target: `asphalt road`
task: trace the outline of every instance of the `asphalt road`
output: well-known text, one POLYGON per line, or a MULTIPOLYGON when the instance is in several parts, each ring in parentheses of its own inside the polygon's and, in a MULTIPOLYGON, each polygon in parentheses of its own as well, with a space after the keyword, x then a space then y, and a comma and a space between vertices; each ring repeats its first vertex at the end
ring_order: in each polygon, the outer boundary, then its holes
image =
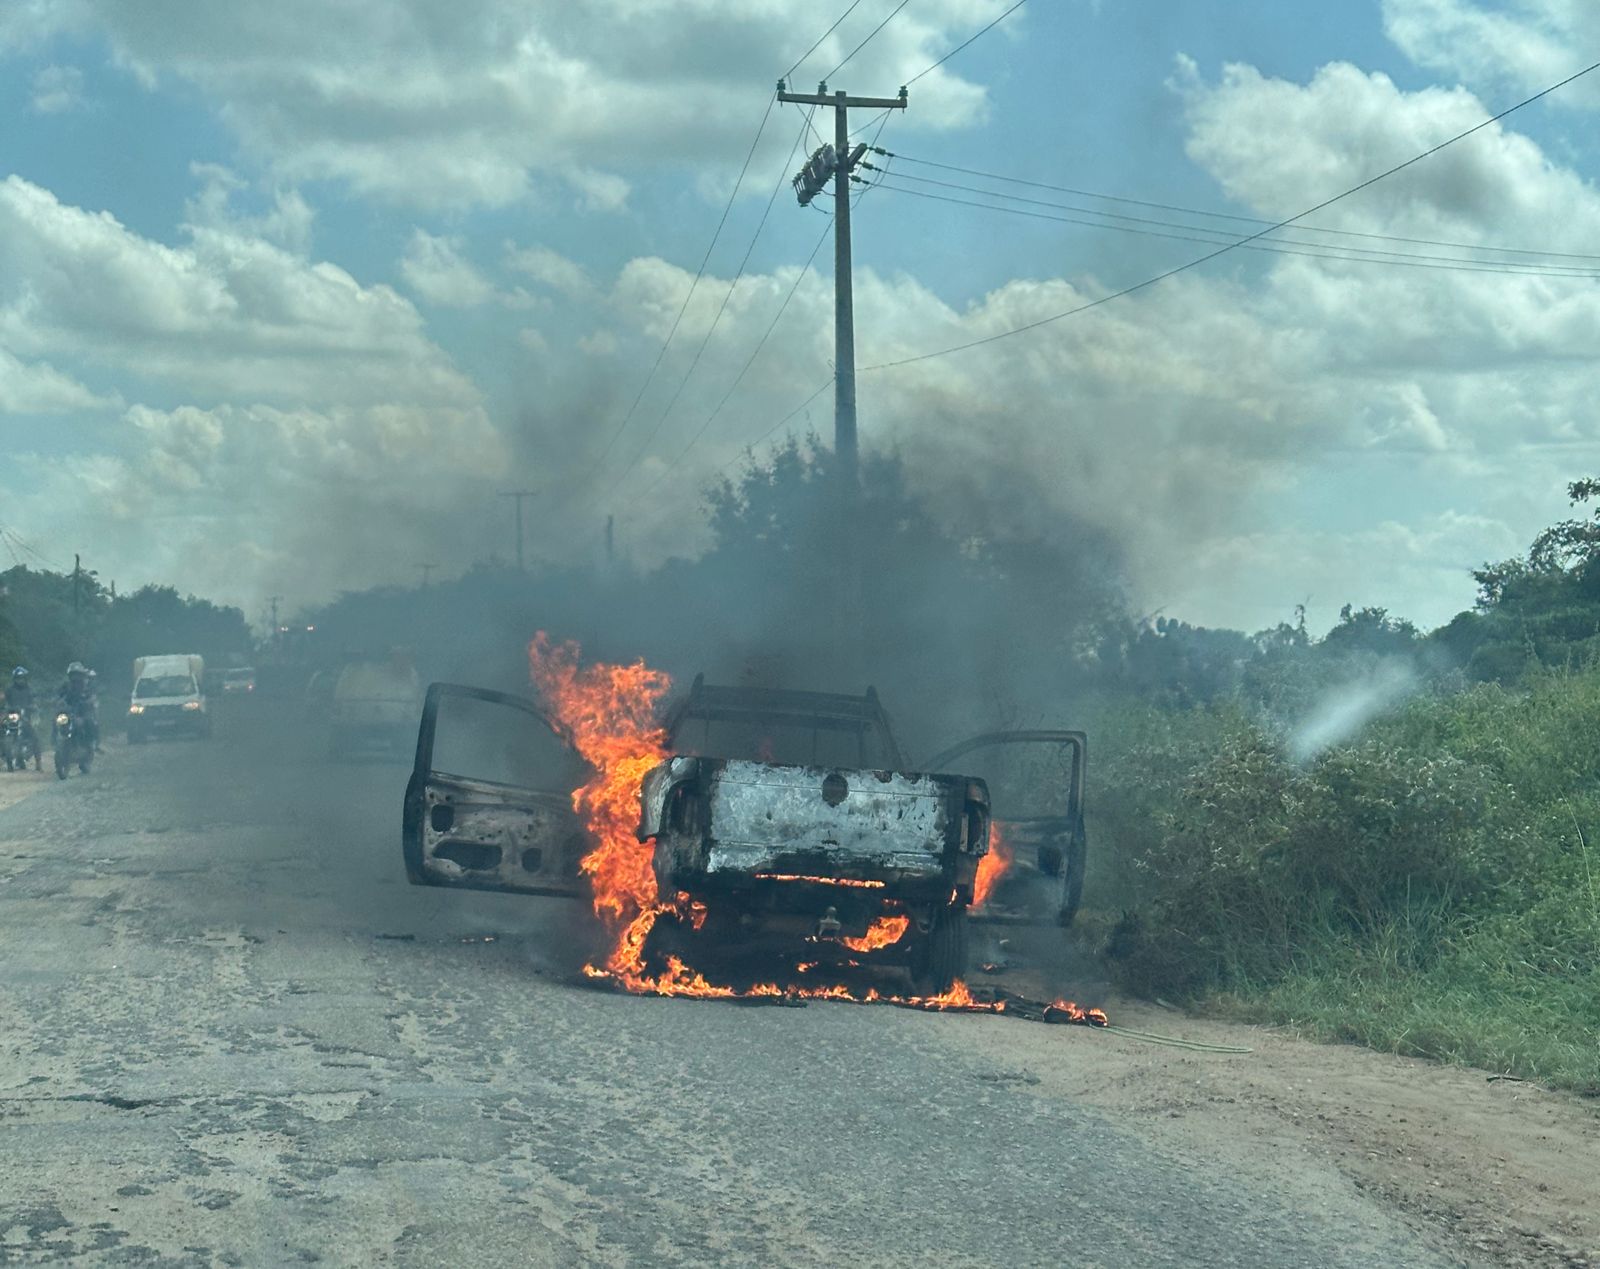
POLYGON ((320 735, 264 712, 225 720, 213 741, 110 747, 91 777, 50 782, 0 812, 0 1263, 509 1265, 642 1263, 1332 1266, 1455 1262, 1333 1171, 1251 1175, 1203 1152, 1178 1152, 1083 1105, 1039 1069, 1081 1061, 1089 1045, 1129 1042, 1073 1028, 842 1005, 787 1009, 613 997, 571 985, 586 928, 576 904, 408 887, 398 857, 402 767, 328 764, 320 735), (1028 1043, 995 1059, 995 1028, 1028 1029, 1028 1043))

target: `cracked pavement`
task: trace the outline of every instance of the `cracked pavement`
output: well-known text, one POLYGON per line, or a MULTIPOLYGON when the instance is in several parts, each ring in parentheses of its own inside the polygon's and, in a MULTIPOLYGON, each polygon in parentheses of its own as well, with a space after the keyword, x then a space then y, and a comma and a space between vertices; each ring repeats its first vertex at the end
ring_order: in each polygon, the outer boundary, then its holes
POLYGON ((215 740, 128 747, 114 740, 91 777, 37 783, 0 813, 0 1263, 498 1265, 927 1263, 1283 1266, 1457 1263, 1417 1229, 1327 1167, 1273 1178, 1159 1140, 1037 1078, 1040 1063, 1069 1067, 1111 1037, 1056 1027, 997 1060, 991 1032, 1021 1022, 842 1006, 761 1009, 611 996, 575 987, 570 976, 594 936, 578 904, 409 887, 398 851, 402 766, 328 763, 322 736, 287 708, 256 700, 220 723, 215 740))

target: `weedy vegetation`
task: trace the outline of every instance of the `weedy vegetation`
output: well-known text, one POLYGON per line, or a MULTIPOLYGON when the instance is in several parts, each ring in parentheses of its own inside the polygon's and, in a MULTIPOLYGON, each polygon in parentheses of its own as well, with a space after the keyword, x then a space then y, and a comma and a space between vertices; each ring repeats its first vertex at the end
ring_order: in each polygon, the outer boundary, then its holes
POLYGON ((1537 671, 1521 686, 1442 687, 1412 698, 1350 741, 1298 762, 1286 732, 1228 707, 1175 714, 1147 707, 1103 728, 1097 775, 1096 855, 1103 861, 1095 892, 1122 905, 1089 924, 1118 982, 1139 994, 1208 1004, 1249 1019, 1293 1025, 1320 1037, 1464 1063, 1600 1095, 1600 669, 1537 671))

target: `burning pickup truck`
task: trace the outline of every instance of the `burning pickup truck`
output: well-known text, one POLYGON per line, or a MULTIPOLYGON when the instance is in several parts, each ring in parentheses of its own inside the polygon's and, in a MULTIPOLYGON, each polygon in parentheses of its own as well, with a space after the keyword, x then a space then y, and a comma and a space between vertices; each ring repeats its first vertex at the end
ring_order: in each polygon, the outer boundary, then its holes
MULTIPOLYGON (((755 949, 807 967, 867 961, 907 968, 918 994, 943 994, 967 969, 969 916, 1003 923, 1070 924, 1081 894, 1085 857, 1083 814, 1085 736, 1075 731, 1019 731, 982 734, 916 765, 905 761, 878 696, 712 686, 698 679, 667 717, 659 760, 639 781, 637 839, 648 858, 656 893, 673 901, 650 937, 700 967, 730 954, 745 958, 755 949)), ((404 816, 404 856, 413 883, 584 897, 592 891, 582 863, 591 846, 573 809, 572 790, 583 782, 583 765, 533 701, 476 688, 435 683, 428 691, 404 816)))

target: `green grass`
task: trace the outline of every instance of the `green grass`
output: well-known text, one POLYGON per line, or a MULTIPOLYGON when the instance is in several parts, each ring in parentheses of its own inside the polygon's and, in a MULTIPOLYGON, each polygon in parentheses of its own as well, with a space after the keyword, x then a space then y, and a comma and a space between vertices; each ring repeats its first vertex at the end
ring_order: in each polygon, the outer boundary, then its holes
POLYGON ((1289 1024, 1320 1037, 1502 1071, 1554 1085, 1600 1094, 1600 672, 1543 675, 1521 693, 1490 686, 1418 698, 1350 743, 1297 766, 1272 731, 1228 710, 1162 715, 1146 708, 1103 720, 1096 782, 1093 889, 1104 911, 1088 918, 1117 981, 1134 992, 1203 1004, 1255 1020, 1289 1024))

